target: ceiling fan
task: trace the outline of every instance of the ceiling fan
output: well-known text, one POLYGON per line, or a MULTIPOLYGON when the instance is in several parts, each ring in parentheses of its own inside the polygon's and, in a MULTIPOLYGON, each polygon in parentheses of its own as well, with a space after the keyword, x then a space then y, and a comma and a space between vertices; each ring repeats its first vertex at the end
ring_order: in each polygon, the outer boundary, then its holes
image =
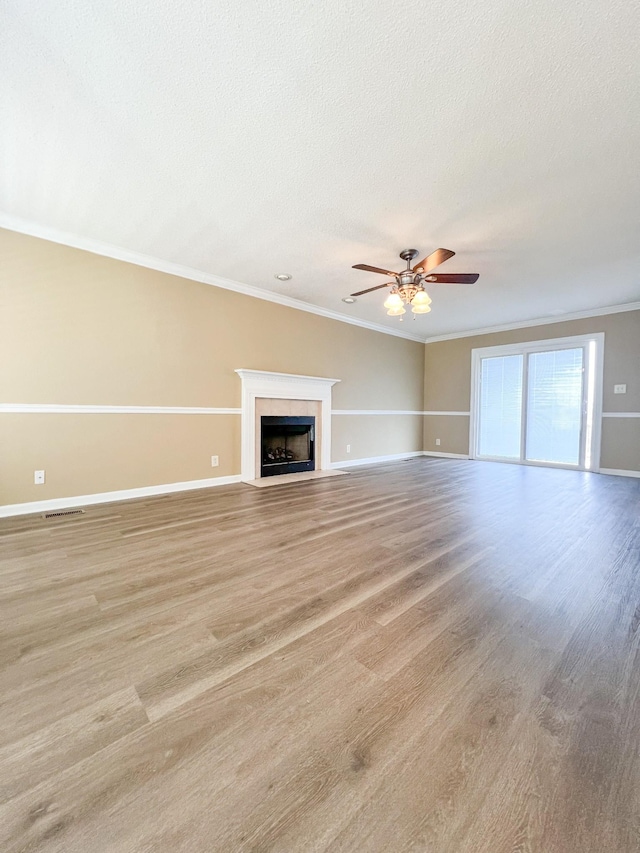
POLYGON ((440 247, 411 268, 411 261, 419 254, 418 250, 412 249, 403 250, 399 256, 408 263, 406 269, 400 272, 395 272, 365 264, 356 264, 353 268, 377 273, 395 278, 393 282, 389 282, 351 294, 353 298, 386 287, 391 287, 391 291, 384 305, 388 309, 387 314, 391 316, 400 316, 406 313, 405 304, 412 304, 412 314, 422 314, 430 312, 431 299, 424 288, 424 283, 443 284, 474 284, 478 279, 480 274, 432 274, 432 270, 454 256, 454 252, 440 247))

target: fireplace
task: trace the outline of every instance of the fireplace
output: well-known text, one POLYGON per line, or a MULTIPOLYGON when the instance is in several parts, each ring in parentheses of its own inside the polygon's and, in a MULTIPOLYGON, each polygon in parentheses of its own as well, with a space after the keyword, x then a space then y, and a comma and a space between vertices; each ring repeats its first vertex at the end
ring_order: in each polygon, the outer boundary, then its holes
POLYGON ((289 374, 238 368, 236 372, 242 381, 242 408, 241 477, 244 482, 251 482, 262 477, 262 455, 261 418, 269 416, 283 417, 288 416, 315 418, 314 433, 314 454, 312 467, 307 464, 306 470, 327 470, 331 468, 331 388, 341 380, 328 378, 289 374))
POLYGON ((307 416, 261 416, 261 477, 315 470, 315 417, 307 416))

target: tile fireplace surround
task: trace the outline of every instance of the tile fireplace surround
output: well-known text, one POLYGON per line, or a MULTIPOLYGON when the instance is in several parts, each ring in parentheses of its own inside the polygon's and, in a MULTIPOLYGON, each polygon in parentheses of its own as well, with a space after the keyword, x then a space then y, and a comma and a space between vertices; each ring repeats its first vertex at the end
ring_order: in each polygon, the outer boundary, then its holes
POLYGON ((341 380, 328 378, 244 369, 235 370, 242 382, 241 453, 241 480, 250 481, 260 478, 259 433, 258 417, 262 414, 285 415, 297 413, 292 410, 292 401, 317 401, 316 427, 319 438, 316 459, 316 470, 329 470, 331 463, 331 388, 341 380), (256 401, 259 399, 269 403, 267 412, 260 404, 256 412, 256 401), (282 401, 281 411, 277 411, 279 406, 277 401, 282 401))

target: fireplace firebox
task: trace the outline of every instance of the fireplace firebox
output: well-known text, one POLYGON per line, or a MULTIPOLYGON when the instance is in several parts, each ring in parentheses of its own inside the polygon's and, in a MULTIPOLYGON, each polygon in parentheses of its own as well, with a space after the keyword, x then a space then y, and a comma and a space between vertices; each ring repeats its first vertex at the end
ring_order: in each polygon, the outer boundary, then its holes
POLYGON ((299 472, 315 470, 315 456, 314 452, 315 436, 315 417, 291 416, 261 416, 261 476, 264 477, 299 472))

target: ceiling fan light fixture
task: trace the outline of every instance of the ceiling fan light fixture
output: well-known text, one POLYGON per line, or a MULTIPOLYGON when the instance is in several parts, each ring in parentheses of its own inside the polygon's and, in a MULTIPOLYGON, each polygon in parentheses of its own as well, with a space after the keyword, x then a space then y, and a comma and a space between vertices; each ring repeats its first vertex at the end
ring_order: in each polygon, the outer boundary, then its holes
POLYGON ((400 308, 403 306, 403 301, 400 295, 396 292, 391 292, 384 303, 384 307, 389 309, 400 308))
POLYGON ((393 317, 402 315, 406 313, 406 309, 401 305, 394 307, 390 307, 386 314, 393 317))
POLYGON ((423 290, 419 290, 414 296, 411 302, 413 306, 422 305, 430 305, 432 301, 428 294, 423 290))
POLYGON ((398 272, 366 264, 355 264, 353 268, 394 278, 394 282, 378 285, 357 292, 352 296, 359 296, 388 287, 392 288, 384 304, 388 315, 399 317, 406 312, 404 305, 411 305, 414 315, 430 313, 432 300, 423 288, 425 282, 441 285, 474 284, 480 278, 478 273, 469 273, 433 274, 431 271, 455 255, 451 250, 439 248, 424 258, 411 269, 411 263, 419 253, 416 249, 406 249, 400 252, 400 258, 406 262, 406 268, 398 272))

